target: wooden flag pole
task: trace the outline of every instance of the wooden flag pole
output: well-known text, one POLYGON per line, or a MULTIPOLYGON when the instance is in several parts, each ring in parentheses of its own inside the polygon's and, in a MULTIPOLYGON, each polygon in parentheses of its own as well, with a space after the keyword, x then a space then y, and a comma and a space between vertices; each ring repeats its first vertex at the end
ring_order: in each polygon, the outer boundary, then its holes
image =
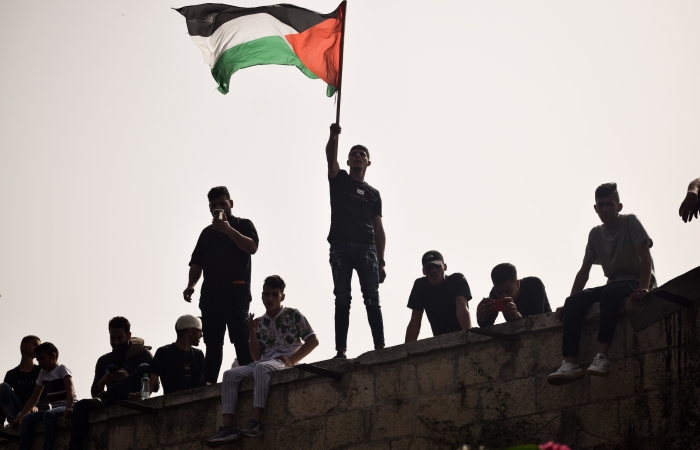
MULTIPOLYGON (((335 123, 339 125, 340 123, 340 109, 341 105, 342 83, 343 64, 344 46, 345 27, 346 19, 347 5, 347 1, 343 1, 341 4, 342 8, 341 36, 340 41, 340 51, 339 58, 340 56, 339 69, 338 83, 337 90, 337 102, 336 119, 335 123)), ((337 145, 337 139, 336 141, 336 147, 337 145)))

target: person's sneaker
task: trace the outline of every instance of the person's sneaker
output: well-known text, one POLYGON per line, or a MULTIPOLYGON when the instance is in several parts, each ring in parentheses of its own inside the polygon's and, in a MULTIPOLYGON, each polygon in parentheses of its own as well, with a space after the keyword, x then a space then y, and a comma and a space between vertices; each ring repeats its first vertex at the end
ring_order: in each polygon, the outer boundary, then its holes
POLYGON ((609 372, 609 362, 606 357, 602 353, 598 353, 594 359, 592 363, 588 368, 586 372, 589 375, 593 376, 606 377, 609 372))
POLYGON ((244 436, 253 438, 258 437, 262 435, 262 425, 260 421, 254 418, 251 418, 247 426, 240 431, 240 434, 244 435, 244 436))
POLYGON ((211 448, 219 447, 226 443, 231 442, 237 440, 241 438, 240 432, 233 427, 227 426, 220 426, 217 432, 212 436, 206 440, 206 445, 211 448))
POLYGON ((584 373, 580 366, 576 364, 569 363, 564 360, 558 370, 547 377, 547 382, 552 385, 558 386, 576 381, 580 379, 584 376, 584 373))
POLYGON ((346 360, 347 358, 347 356, 343 353, 339 351, 338 351, 336 355, 331 359, 337 359, 346 360))

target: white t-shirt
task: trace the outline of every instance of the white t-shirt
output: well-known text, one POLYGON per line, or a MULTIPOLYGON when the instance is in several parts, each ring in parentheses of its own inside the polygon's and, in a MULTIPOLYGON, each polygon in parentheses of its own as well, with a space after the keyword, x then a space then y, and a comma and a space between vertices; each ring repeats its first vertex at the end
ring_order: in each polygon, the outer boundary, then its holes
MULTIPOLYGON (((41 370, 37 379, 36 384, 44 387, 44 390, 50 403, 52 408, 66 406, 68 394, 65 388, 64 378, 67 376, 72 376, 71 371, 64 364, 60 364, 51 371, 41 370)), ((75 402, 77 398, 74 390, 71 394, 75 402)))

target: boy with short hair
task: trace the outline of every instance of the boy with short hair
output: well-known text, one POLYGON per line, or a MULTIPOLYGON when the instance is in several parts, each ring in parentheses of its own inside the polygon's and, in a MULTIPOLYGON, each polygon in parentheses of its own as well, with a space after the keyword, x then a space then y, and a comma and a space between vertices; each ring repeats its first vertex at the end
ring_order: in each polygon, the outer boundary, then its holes
POLYGON ((501 310, 506 321, 513 321, 535 315, 551 312, 551 308, 547 296, 544 285, 538 277, 526 277, 518 280, 516 267, 509 263, 502 263, 497 265, 492 269, 491 276, 493 287, 488 298, 482 299, 477 308, 477 320, 480 327, 488 326, 494 324, 499 312, 495 299, 502 299, 506 301, 505 308, 501 310))
MULTIPOLYGON (((34 350, 41 342, 37 336, 30 335, 23 337, 20 344, 21 362, 17 367, 8 371, 5 376, 4 381, 0 386, 0 428, 6 419, 11 423, 21 411, 30 398, 36 385, 36 381, 41 370, 39 366, 34 363, 34 350)), ((36 405, 31 412, 44 411, 50 409, 49 404, 44 392, 36 405)))
POLYGON ((58 350, 51 342, 46 342, 39 345, 33 350, 41 371, 36 381, 36 386, 32 395, 22 410, 12 423, 13 427, 18 428, 21 424, 20 439, 20 450, 30 450, 33 438, 33 429, 39 422, 43 422, 44 428, 44 435, 43 450, 49 450, 53 448, 57 420, 59 416, 69 417, 72 412, 72 406, 76 399, 71 372, 64 364, 58 364, 58 350), (44 389, 52 409, 47 411, 30 412, 36 405, 44 389))
POLYGON ((257 437, 262 435, 261 419, 267 400, 272 372, 282 370, 293 366, 318 346, 318 339, 305 317, 296 309, 283 307, 285 283, 279 276, 273 275, 266 278, 263 286, 262 299, 267 313, 256 319, 253 314, 249 314, 249 345, 253 363, 225 371, 222 384, 222 406, 223 424, 215 434, 207 440, 207 447, 217 447, 238 439, 242 436, 257 437), (234 416, 238 395, 238 388, 241 381, 252 375, 255 381, 252 417, 246 427, 239 431, 234 428, 234 416))
POLYGON ((595 194, 596 203, 594 207, 603 225, 596 226, 590 231, 582 266, 575 279, 570 296, 566 301, 564 308, 557 309, 557 316, 564 321, 563 338, 563 352, 564 360, 558 370, 547 377, 548 384, 557 385, 569 383, 582 378, 585 374, 578 364, 579 343, 583 319, 591 305, 600 301, 600 326, 598 336, 601 348, 586 373, 595 376, 607 376, 609 363, 607 357, 616 327, 619 310, 626 297, 637 300, 645 297, 651 288, 656 287, 653 262, 650 252, 653 242, 636 216, 619 214, 622 209, 616 183, 606 183, 597 188, 595 194), (604 286, 584 290, 592 264, 600 264, 609 282, 604 286))

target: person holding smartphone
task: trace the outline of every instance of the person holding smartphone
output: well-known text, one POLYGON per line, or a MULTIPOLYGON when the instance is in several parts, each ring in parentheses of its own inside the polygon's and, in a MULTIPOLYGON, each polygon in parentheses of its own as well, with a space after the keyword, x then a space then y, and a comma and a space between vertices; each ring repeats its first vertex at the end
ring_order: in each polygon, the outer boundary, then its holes
POLYGON ((506 321, 515 321, 533 315, 551 312, 550 306, 543 282, 538 277, 528 277, 518 280, 516 267, 509 263, 502 263, 492 268, 491 277, 494 286, 490 293, 488 298, 483 299, 477 307, 477 321, 480 327, 489 326, 494 324, 499 312, 503 314, 506 321))
POLYGON ((183 293, 184 301, 191 302, 194 288, 203 273, 204 277, 199 303, 201 313, 203 337, 206 348, 204 373, 206 384, 213 384, 217 382, 223 355, 224 336, 228 327, 230 341, 234 344, 238 361, 241 366, 253 362, 248 346, 248 329, 247 320, 250 303, 252 299, 250 290, 251 270, 251 256, 257 252, 259 240, 253 221, 231 215, 233 204, 228 189, 222 185, 211 189, 208 194, 209 209, 213 217, 212 224, 204 229, 201 233, 191 257, 188 284, 183 293))

